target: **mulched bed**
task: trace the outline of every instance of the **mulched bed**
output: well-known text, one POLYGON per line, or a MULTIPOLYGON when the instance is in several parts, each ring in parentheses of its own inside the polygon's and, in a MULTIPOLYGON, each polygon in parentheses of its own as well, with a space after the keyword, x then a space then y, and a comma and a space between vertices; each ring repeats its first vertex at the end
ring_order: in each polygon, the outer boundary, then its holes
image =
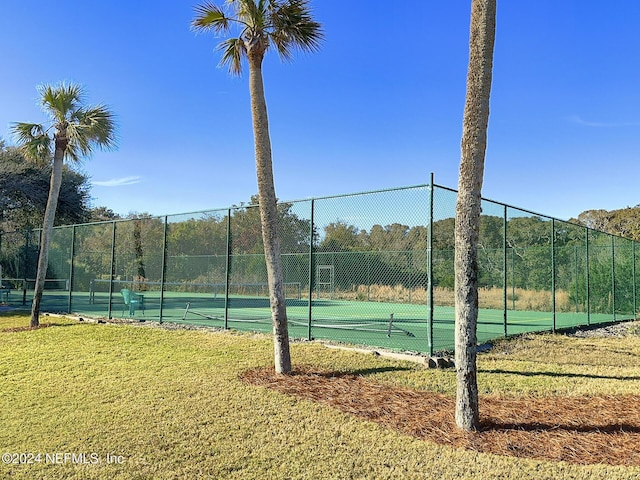
POLYGON ((640 467, 640 395, 573 397, 549 397, 545 398, 480 396, 481 429, 477 432, 463 432, 456 428, 454 417, 454 397, 446 395, 379 384, 359 375, 323 371, 310 367, 299 367, 290 375, 277 375, 272 367, 247 371, 240 377, 244 382, 269 388, 294 396, 328 405, 339 410, 429 442, 486 453, 581 464, 604 464, 640 467))

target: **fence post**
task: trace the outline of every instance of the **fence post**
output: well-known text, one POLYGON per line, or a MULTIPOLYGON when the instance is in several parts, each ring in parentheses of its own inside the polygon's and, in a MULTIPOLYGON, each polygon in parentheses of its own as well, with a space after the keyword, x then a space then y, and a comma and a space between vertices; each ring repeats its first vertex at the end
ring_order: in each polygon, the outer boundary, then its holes
POLYGON ((231 233, 231 211, 230 207, 227 211, 226 253, 225 270, 225 288, 224 311, 224 329, 228 329, 228 320, 229 298, 230 289, 229 288, 230 277, 231 259, 231 250, 232 246, 231 233))
POLYGON ((511 276, 512 280, 511 284, 512 298, 511 302, 512 304, 512 310, 515 311, 516 309, 515 301, 516 303, 515 284, 515 247, 510 247, 511 269, 511 276))
POLYGON ((25 241, 24 262, 23 275, 25 287, 26 290, 26 281, 29 276, 29 267, 30 253, 29 255, 31 244, 30 239, 31 241, 32 230, 28 229, 25 233, 25 241))
POLYGON ((163 321, 163 315, 164 295, 166 276, 166 269, 167 247, 168 219, 168 216, 165 216, 164 219, 163 238, 161 268, 160 293, 160 302, 159 321, 160 325, 163 321))
POLYGON ((69 281, 68 304, 68 313, 72 313, 72 293, 74 281, 74 265, 75 249, 75 245, 76 225, 72 225, 72 230, 70 256, 69 281))
POLYGON ((434 201, 434 175, 432 171, 430 176, 429 197, 429 224, 428 247, 428 301, 428 318, 427 322, 428 330, 427 335, 429 355, 434 355, 433 325, 434 311, 433 300, 434 302, 433 281, 433 247, 434 201))
POLYGON ((553 323, 552 330, 555 334, 556 328, 556 287, 555 282, 556 278, 555 257, 555 220, 556 219, 552 218, 551 225, 551 279, 552 301, 553 323))
POLYGON ((617 320, 616 319, 616 292, 615 269, 615 237, 611 234, 611 253, 612 261, 611 265, 612 285, 612 301, 613 321, 617 320))
POLYGON ((575 245, 574 248, 574 262, 575 268, 574 272, 575 284, 575 313, 578 314, 579 312, 579 304, 578 306, 579 299, 578 278, 579 274, 578 263, 578 252, 577 245, 575 245))
POLYGON ((30 243, 31 233, 32 233, 31 229, 27 229, 25 233, 25 249, 24 256, 23 279, 23 293, 22 304, 26 306, 27 287, 27 283, 29 264, 29 257, 30 243))
POLYGON ((504 208, 503 221, 503 322, 504 336, 507 337, 508 335, 508 324, 507 307, 508 303, 507 292, 508 285, 507 264, 508 260, 507 259, 507 207, 505 204, 504 208))
POLYGON ((586 243, 585 244, 586 266, 586 299, 587 321, 588 326, 591 324, 590 319, 591 314, 590 303, 590 272, 589 249, 589 228, 585 226, 586 243))
POLYGON ((115 255, 116 233, 116 221, 112 221, 112 237, 111 260, 111 266, 109 288, 108 316, 108 320, 112 318, 112 303, 113 285, 115 273, 115 255))
POLYGON ((633 315, 634 319, 637 318, 637 314, 636 281, 636 258, 635 247, 636 243, 635 240, 632 240, 632 274, 633 284, 632 288, 633 300, 633 315))
POLYGON ((308 290, 308 331, 307 337, 309 341, 312 340, 312 298, 314 286, 314 246, 314 230, 315 200, 311 198, 310 227, 309 258, 308 290))
POLYGON ((372 252, 367 252, 366 259, 367 257, 367 302, 370 302, 370 298, 371 276, 371 270, 372 252))

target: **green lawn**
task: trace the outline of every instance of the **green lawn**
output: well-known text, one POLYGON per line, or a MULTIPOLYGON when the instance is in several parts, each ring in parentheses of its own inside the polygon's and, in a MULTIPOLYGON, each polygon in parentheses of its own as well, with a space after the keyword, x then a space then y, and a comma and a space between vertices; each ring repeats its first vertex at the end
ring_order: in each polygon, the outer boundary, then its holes
MULTIPOLYGON (((29 323, 27 317, 4 314, 0 319, 0 450, 1 454, 41 453, 40 462, 29 464, 0 464, 0 478, 157 479, 182 478, 314 478, 543 479, 640 479, 640 468, 575 465, 509 458, 454 449, 424 442, 311 402, 301 400, 240 382, 237 377, 247 369, 271 364, 272 345, 268 337, 246 333, 169 330, 136 326, 93 324, 43 316, 42 322, 56 325, 33 331, 6 331, 29 323), (63 454, 86 454, 86 465, 65 461, 63 454)), ((636 393, 640 386, 640 343, 637 336, 626 339, 581 339, 545 335, 508 341, 479 358, 479 382, 482 393, 534 395, 567 395, 636 393)), ((341 371, 363 371, 378 381, 453 394, 455 373, 344 351, 331 350, 317 343, 297 343, 292 348, 293 362, 341 371)))

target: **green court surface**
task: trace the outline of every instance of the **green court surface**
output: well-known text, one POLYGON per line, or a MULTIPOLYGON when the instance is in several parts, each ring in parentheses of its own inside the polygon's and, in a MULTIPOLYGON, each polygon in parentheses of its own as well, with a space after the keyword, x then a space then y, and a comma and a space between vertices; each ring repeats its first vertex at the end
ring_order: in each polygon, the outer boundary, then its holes
MULTIPOLYGON (((406 351, 425 353, 452 350, 454 345, 454 307, 434 306, 432 329, 432 346, 429 345, 429 309, 427 305, 378 302, 331 300, 327 299, 313 300, 311 307, 307 299, 287 299, 287 309, 290 337, 295 338, 312 338, 406 351)), ((54 313, 72 313, 98 318, 132 318, 148 321, 159 321, 168 322, 266 332, 271 332, 271 318, 268 298, 253 296, 230 296, 227 302, 217 293, 193 293, 164 291, 162 301, 159 291, 138 292, 144 296, 143 305, 126 306, 119 291, 112 293, 110 305, 108 292, 73 292, 71 297, 67 291, 44 291, 42 311, 54 313)), ((505 321, 503 310, 480 309, 477 333, 479 343, 509 335, 554 329, 553 313, 509 310, 505 321)), ((556 313, 555 318, 555 329, 614 321, 613 314, 591 314, 588 319, 586 313, 556 313)), ((9 304, 22 305, 21 291, 10 295, 9 304)), ((27 292, 24 306, 29 307, 32 292, 27 292)))

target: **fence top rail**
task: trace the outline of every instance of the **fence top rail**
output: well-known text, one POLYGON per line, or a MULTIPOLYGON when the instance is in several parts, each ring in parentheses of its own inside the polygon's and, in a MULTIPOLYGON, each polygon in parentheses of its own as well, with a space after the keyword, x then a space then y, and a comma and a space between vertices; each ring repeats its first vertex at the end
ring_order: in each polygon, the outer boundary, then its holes
MULTIPOLYGON (((167 224, 170 217, 187 216, 221 213, 228 215, 235 210, 241 210, 258 207, 257 204, 243 204, 222 208, 205 209, 195 211, 171 214, 142 216, 138 218, 122 218, 77 224, 62 225, 54 227, 54 229, 59 229, 82 226, 105 225, 109 225, 131 221, 160 220, 167 224)), ((278 202, 281 204, 288 204, 308 202, 319 200, 353 197, 365 195, 399 191, 412 190, 423 188, 430 189, 433 185, 433 189, 439 189, 457 194, 458 190, 434 183, 432 184, 419 184, 410 186, 398 187, 325 196, 291 200, 278 202)), ((583 228, 589 231, 603 233, 615 237, 628 240, 633 240, 618 234, 605 232, 588 227, 572 221, 559 219, 554 217, 511 205, 506 203, 483 197, 482 200, 505 208, 513 209, 525 214, 547 219, 550 221, 557 221, 583 228)), ((0 231, 0 236, 19 233, 23 234, 26 232, 19 232, 15 231, 9 232, 0 231)), ((34 229, 25 233, 32 233, 37 234, 42 229, 34 229)))
MULTIPOLYGON (((565 220, 560 219, 543 214, 538 213, 533 211, 518 207, 498 201, 494 200, 485 197, 481 197, 483 201, 495 204, 504 207, 517 210, 524 213, 534 216, 546 218, 550 220, 554 220, 561 221, 565 223, 568 223, 583 227, 583 225, 576 224, 572 222, 565 220)), ((434 187, 457 194, 457 190, 452 188, 440 185, 434 184, 434 187)))
MULTIPOLYGON (((396 187, 366 191, 355 192, 325 196, 302 198, 277 202, 280 204, 288 204, 308 202, 319 200, 326 200, 330 199, 352 197, 373 194, 383 193, 397 191, 412 190, 422 188, 429 188, 429 184, 420 184, 416 185, 400 187, 396 187)), ((195 211, 168 215, 168 217, 182 215, 187 215, 202 214, 212 212, 236 210, 251 208, 257 208, 259 204, 243 204, 239 205, 234 205, 230 207, 195 211)))
MULTIPOLYGON (((619 234, 601 231, 569 220, 565 220, 539 213, 526 209, 484 197, 481 200, 491 203, 510 209, 533 216, 546 219, 550 221, 555 221, 582 228, 591 232, 602 233, 613 237, 634 241, 634 240, 619 234)), ((436 184, 434 184, 434 188, 436 188, 458 194, 456 189, 436 184)))

